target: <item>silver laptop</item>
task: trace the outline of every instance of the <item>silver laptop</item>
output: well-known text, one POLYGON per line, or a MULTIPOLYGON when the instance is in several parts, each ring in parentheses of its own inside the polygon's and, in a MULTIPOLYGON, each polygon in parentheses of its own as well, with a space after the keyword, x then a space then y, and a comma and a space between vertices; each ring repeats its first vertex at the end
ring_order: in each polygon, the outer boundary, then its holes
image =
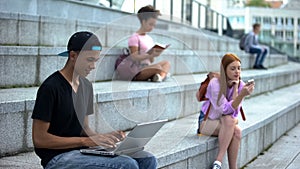
POLYGON ((81 149, 80 152, 84 154, 102 155, 107 156, 113 156, 125 154, 129 155, 142 150, 144 149, 144 147, 159 130, 168 120, 160 120, 158 121, 143 123, 136 125, 133 130, 131 130, 123 141, 119 142, 115 148, 105 148, 100 146, 87 148, 88 149, 81 149))

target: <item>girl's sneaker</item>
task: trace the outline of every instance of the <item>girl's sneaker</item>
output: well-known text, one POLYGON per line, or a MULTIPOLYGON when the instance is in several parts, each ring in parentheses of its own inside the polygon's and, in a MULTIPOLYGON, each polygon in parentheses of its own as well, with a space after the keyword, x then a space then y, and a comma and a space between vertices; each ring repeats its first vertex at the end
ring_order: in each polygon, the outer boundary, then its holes
POLYGON ((221 165, 222 163, 218 161, 215 161, 213 164, 213 165, 212 169, 221 169, 221 165))
POLYGON ((162 82, 162 78, 160 74, 155 74, 152 79, 153 82, 162 82))

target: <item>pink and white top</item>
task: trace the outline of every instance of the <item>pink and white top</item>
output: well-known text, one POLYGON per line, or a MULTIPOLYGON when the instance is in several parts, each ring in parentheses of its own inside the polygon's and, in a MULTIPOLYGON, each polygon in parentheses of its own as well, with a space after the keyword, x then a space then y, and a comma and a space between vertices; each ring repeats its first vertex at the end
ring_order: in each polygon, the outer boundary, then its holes
MULTIPOLYGON (((138 33, 133 33, 135 34, 131 35, 128 41, 128 46, 131 47, 137 47, 139 48, 139 52, 140 54, 144 54, 154 46, 154 42, 152 38, 148 35, 147 34, 143 35, 139 35, 138 33)), ((146 59, 141 61, 141 64, 145 64, 150 65, 151 63, 150 59, 146 59)))
MULTIPOLYGON (((209 83, 205 97, 209 99, 203 103, 202 109, 201 109, 204 114, 206 113, 210 103, 211 105, 210 111, 208 117, 213 120, 218 119, 223 115, 230 115, 234 118, 237 118, 242 103, 241 102, 237 109, 234 109, 232 106, 233 98, 232 100, 233 94, 233 87, 229 88, 228 86, 226 97, 223 94, 221 97, 218 105, 218 97, 220 89, 220 84, 218 78, 212 78, 209 83)), ((245 84, 242 80, 240 83, 238 88, 238 92, 239 94, 245 84)))

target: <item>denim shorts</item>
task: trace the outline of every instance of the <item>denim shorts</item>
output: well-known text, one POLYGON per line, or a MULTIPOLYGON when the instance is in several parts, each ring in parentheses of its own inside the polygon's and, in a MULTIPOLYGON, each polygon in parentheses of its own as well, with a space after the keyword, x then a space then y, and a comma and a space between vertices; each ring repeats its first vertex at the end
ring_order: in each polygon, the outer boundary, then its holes
POLYGON ((205 115, 202 111, 200 111, 198 121, 198 125, 197 134, 200 134, 200 130, 199 132, 200 126, 201 124, 204 119, 205 115))

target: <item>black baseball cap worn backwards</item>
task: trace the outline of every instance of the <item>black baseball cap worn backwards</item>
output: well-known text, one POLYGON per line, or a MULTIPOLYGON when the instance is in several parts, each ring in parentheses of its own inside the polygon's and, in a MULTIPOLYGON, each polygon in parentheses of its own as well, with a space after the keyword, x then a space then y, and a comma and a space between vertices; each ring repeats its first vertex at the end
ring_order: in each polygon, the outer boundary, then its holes
POLYGON ((80 32, 77 32, 71 36, 68 42, 67 51, 57 54, 60 56, 68 57, 70 51, 74 51, 91 50, 100 51, 102 50, 102 46, 97 36, 90 32, 84 31, 80 32))

